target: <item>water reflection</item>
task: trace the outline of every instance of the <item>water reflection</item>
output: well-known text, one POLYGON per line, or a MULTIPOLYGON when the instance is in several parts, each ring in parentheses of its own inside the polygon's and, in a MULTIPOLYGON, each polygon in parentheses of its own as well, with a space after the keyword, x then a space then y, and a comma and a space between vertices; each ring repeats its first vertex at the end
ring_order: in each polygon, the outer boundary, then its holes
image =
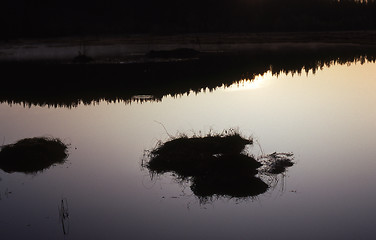
MULTIPOLYGON (((318 49, 296 49, 256 50, 252 52, 238 53, 209 54, 201 53, 198 58, 184 61, 145 62, 141 63, 119 64, 60 64, 36 62, 32 63, 2 63, 3 76, 7 76, 3 82, 1 90, 0 102, 5 102, 9 104, 22 104, 29 107, 33 105, 53 107, 75 107, 81 104, 95 104, 101 101, 114 102, 122 101, 128 104, 133 102, 160 101, 163 96, 169 95, 176 96, 188 93, 192 91, 197 93, 205 89, 212 91, 219 87, 228 87, 235 83, 245 84, 244 80, 253 80, 268 71, 273 75, 285 73, 299 74, 311 72, 314 74, 318 70, 334 64, 342 64, 374 62, 376 58, 376 47, 361 47, 355 45, 351 47, 325 47, 318 49)), ((254 85, 258 85, 255 80, 254 85)))
POLYGON ((1 141, 5 137, 5 144, 27 137, 48 134, 70 140, 78 149, 69 153, 73 164, 70 168, 54 167, 36 176, 20 174, 1 174, 0 191, 1 232, 4 239, 57 239, 63 237, 62 225, 58 217, 58 206, 63 195, 68 199, 70 224, 69 239, 172 239, 184 236, 191 239, 211 238, 240 239, 252 236, 257 239, 279 239, 281 235, 302 238, 312 231, 312 225, 324 230, 314 232, 310 239, 341 238, 371 238, 374 228, 372 211, 376 198, 374 189, 376 162, 375 136, 376 110, 371 103, 376 102, 376 64, 354 65, 349 67, 336 65, 318 72, 315 76, 286 76, 262 80, 268 86, 252 91, 227 92, 221 89, 210 94, 193 94, 176 99, 165 97, 162 103, 124 105, 124 103, 110 104, 103 102, 95 106, 80 105, 77 109, 52 109, 38 107, 26 108, 1 104, 1 141), (173 182, 168 174, 159 178, 151 188, 144 177, 149 171, 140 172, 140 159, 144 150, 153 147, 158 139, 166 140, 166 133, 154 120, 162 122, 170 133, 188 132, 192 129, 207 130, 211 127, 218 131, 236 125, 248 136, 253 133, 266 153, 277 151, 293 151, 299 163, 290 168, 284 179, 280 174, 276 180, 268 176, 260 179, 271 186, 267 192, 252 199, 241 200, 224 198, 203 207, 192 193, 189 184, 181 197, 181 186, 173 182), (274 190, 274 181, 280 181, 274 190))
POLYGON ((252 79, 248 78, 244 78, 227 87, 226 88, 227 91, 237 91, 242 90, 257 89, 265 85, 267 80, 271 78, 273 75, 273 74, 270 70, 262 74, 260 74, 253 77, 252 79))

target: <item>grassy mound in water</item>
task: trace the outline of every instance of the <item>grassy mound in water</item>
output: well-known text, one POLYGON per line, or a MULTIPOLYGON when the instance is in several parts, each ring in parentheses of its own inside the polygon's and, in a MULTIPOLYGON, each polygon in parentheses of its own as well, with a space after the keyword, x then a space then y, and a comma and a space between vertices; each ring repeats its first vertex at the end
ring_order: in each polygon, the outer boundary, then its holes
POLYGON ((190 138, 186 137, 176 138, 169 141, 161 145, 150 152, 150 160, 147 164, 148 169, 156 173, 173 172, 184 178, 192 176, 208 175, 224 173, 230 173, 239 174, 239 171, 249 174, 256 174, 256 169, 262 165, 253 158, 245 155, 241 153, 244 148, 247 144, 252 144, 252 140, 243 138, 238 133, 232 133, 228 135, 212 135, 204 137, 194 137, 190 138))
POLYGON ((68 156, 67 151, 67 145, 60 140, 56 138, 38 137, 33 138, 28 138, 20 140, 13 144, 6 145, 1 148, 0 155, 0 168, 4 171, 9 173, 16 172, 31 173, 35 173, 43 170, 47 168, 56 163, 63 163, 68 156))
POLYGON ((202 137, 186 137, 174 138, 158 146, 149 152, 149 161, 143 164, 152 174, 162 174, 168 172, 173 172, 177 178, 190 181, 192 192, 201 199, 211 198, 213 196, 223 196, 239 198, 246 197, 252 197, 266 192, 269 186, 259 178, 255 176, 262 164, 253 157, 244 153, 244 149, 246 145, 253 144, 253 140, 242 137, 237 131, 229 130, 221 134, 209 135, 202 137))

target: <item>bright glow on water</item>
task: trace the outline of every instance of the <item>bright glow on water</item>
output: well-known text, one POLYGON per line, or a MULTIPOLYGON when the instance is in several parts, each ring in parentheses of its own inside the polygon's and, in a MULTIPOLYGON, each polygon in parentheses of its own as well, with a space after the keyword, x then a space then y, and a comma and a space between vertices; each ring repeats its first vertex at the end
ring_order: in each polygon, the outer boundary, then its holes
POLYGON ((249 79, 243 79, 237 83, 232 85, 227 88, 226 87, 226 91, 241 91, 253 89, 257 89, 265 87, 270 83, 270 81, 273 77, 271 71, 269 71, 261 75, 259 75, 255 76, 255 78, 251 80, 249 79))
MULTIPOLYGON (((221 88, 209 93, 190 94, 178 97, 164 97, 161 102, 145 102, 141 104, 110 103, 102 102, 96 105, 80 105, 76 108, 23 107, 19 105, 0 104, 0 140, 6 144, 28 137, 51 135, 71 144, 70 155, 66 164, 53 167, 40 174, 33 176, 16 173, 8 174, 0 171, 0 220, 1 236, 5 239, 64 239, 63 232, 58 210, 62 199, 67 199, 69 214, 69 226, 68 239, 214 239, 272 239, 276 238, 303 239, 369 239, 374 231, 373 211, 376 195, 374 188, 376 163, 376 134, 376 63, 363 64, 335 65, 312 74, 272 76, 270 72, 228 88, 221 88), (276 187, 252 200, 221 199, 202 206, 187 185, 184 189, 167 175, 151 181, 147 171, 140 168, 144 151, 155 146, 159 140, 166 140, 169 134, 218 131, 232 127, 238 128, 246 136, 252 135, 260 144, 264 152, 294 152, 297 164, 291 168, 276 187), (162 126, 157 121, 166 127, 168 135, 162 126)), ((260 147, 254 146, 254 151, 258 152, 260 147)))

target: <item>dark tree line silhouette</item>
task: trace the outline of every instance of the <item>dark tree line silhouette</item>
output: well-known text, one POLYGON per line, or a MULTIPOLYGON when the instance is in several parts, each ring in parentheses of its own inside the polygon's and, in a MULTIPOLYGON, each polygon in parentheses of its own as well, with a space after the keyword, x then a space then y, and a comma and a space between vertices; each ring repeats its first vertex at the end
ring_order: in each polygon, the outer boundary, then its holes
POLYGON ((365 30, 376 29, 376 0, 365 1, 347 0, 136 0, 32 0, 3 0, 0 9, 0 26, 2 38, 63 36, 78 35, 145 33, 156 34, 164 34, 210 32, 249 32, 272 31, 304 31, 327 30, 365 30))

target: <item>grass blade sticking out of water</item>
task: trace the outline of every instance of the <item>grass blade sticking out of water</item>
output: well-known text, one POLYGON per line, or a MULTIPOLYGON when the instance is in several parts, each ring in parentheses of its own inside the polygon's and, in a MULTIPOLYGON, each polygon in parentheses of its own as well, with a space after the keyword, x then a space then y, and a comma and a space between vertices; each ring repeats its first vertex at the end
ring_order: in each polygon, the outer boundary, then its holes
POLYGON ((66 198, 62 198, 60 204, 58 208, 59 216, 59 221, 61 222, 63 234, 66 235, 69 233, 69 216, 68 203, 66 198))

